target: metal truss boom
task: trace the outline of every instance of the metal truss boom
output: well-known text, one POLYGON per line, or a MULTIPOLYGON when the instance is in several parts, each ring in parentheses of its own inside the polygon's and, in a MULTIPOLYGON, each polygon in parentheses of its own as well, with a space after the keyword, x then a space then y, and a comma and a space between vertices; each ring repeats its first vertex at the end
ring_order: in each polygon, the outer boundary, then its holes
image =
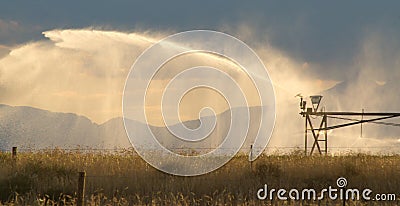
POLYGON ((400 117, 400 113, 388 112, 390 113, 384 112, 385 113, 379 112, 370 112, 366 113, 362 112, 329 112, 323 111, 319 112, 313 111, 310 109, 300 113, 305 119, 305 154, 308 154, 307 150, 308 150, 307 146, 308 138, 308 131, 310 130, 313 137, 314 142, 311 148, 310 155, 312 155, 316 147, 319 154, 323 153, 327 154, 328 148, 328 136, 327 131, 330 130, 346 127, 364 123, 374 122, 382 120, 389 119, 397 117, 400 117), (360 116, 362 117, 367 116, 371 116, 371 117, 375 116, 375 118, 358 120, 354 122, 336 125, 328 127, 328 123, 327 118, 335 118, 335 116, 360 116), (313 124, 311 120, 311 116, 322 117, 322 119, 318 128, 314 128, 313 124), (324 131, 324 138, 320 140, 320 131, 324 131), (324 142, 324 149, 321 149, 319 142, 324 142), (307 129, 309 125, 310 129, 307 129))

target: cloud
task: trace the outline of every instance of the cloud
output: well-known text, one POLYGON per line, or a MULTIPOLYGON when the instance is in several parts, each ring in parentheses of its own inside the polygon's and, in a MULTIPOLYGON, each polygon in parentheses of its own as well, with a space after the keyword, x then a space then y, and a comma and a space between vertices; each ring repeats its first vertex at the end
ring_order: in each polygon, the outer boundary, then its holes
MULTIPOLYGON (((15 32, 21 30, 22 28, 18 22, 12 20, 8 21, 0 19, 0 35, 4 35, 7 34, 15 32)), ((1 37, 3 36, 0 36, 1 37)))
POLYGON ((138 47, 143 49, 154 43, 158 41, 160 37, 153 37, 148 34, 128 33, 119 32, 115 31, 104 31, 87 29, 83 29, 77 30, 68 29, 66 30, 55 30, 47 31, 43 32, 43 35, 50 40, 55 43, 56 46, 63 48, 67 48, 85 51, 97 51, 104 46, 108 49, 112 49, 110 45, 116 44, 117 49, 122 45, 129 46, 133 46, 138 47))
POLYGON ((86 115, 96 122, 102 122, 116 116, 121 116, 121 96, 125 78, 134 59, 147 47, 151 44, 151 35, 129 34, 120 32, 96 31, 85 29, 79 30, 55 30, 43 32, 49 40, 36 41, 12 48, 9 54, 0 59, 0 80, 1 102, 13 105, 29 105, 54 111, 69 112, 86 115))

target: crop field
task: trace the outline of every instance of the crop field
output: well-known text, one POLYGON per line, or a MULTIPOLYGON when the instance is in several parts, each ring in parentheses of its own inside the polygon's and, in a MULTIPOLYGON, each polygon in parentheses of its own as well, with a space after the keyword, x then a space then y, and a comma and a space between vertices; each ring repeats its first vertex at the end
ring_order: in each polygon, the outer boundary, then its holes
POLYGON ((129 150, 118 152, 89 152, 54 150, 46 151, 20 152, 16 158, 12 157, 10 153, 0 153, 0 205, 75 205, 77 201, 78 172, 86 171, 85 204, 90 205, 344 205, 341 200, 330 200, 326 198, 322 200, 279 200, 275 198, 262 200, 257 199, 257 191, 266 184, 272 188, 284 188, 288 190, 292 188, 313 188, 317 190, 330 186, 336 186, 336 181, 340 176, 347 179, 349 188, 368 188, 375 192, 384 193, 396 193, 396 200, 382 202, 361 200, 357 201, 347 200, 345 205, 400 205, 400 155, 388 155, 384 156, 361 154, 351 154, 340 156, 305 156, 298 152, 294 152, 289 155, 264 155, 251 164, 244 155, 236 157, 220 169, 205 175, 193 177, 181 177, 166 174, 155 169, 145 162, 133 152, 129 150))

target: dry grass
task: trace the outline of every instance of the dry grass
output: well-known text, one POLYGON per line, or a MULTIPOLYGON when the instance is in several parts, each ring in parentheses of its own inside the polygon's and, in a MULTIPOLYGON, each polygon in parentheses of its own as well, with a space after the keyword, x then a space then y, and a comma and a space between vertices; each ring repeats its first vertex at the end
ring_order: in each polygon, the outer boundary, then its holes
MULTIPOLYGON (((400 198, 400 156, 378 156, 357 154, 333 157, 318 156, 306 157, 299 154, 263 156, 255 161, 251 168, 246 156, 236 157, 226 165, 220 169, 205 175, 194 177, 181 177, 165 174, 154 169, 130 151, 126 151, 119 153, 92 153, 70 152, 59 150, 38 152, 24 152, 19 154, 15 162, 9 153, 0 153, 0 204, 21 205, 64 205, 75 204, 78 172, 83 170, 87 171, 86 188, 86 202, 91 205, 192 205, 257 205, 262 204, 285 205, 303 205, 318 204, 329 205, 336 204, 340 206, 341 202, 315 201, 307 201, 287 202, 275 200, 271 201, 258 201, 255 192, 266 183, 271 187, 278 188, 308 188, 321 189, 331 185, 336 187, 336 179, 342 176, 347 178, 350 187, 357 188, 368 188, 381 193, 396 193, 400 198)), ((367 204, 380 206, 383 202, 348 202, 349 205, 367 204)), ((388 205, 399 205, 400 201, 384 202, 388 205)))

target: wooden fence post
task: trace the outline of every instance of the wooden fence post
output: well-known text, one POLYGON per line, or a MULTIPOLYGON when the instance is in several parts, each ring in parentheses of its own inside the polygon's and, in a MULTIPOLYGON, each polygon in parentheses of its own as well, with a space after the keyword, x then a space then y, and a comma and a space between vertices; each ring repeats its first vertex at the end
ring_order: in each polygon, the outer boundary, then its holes
POLYGON ((17 157, 17 147, 12 147, 12 158, 15 160, 17 157))
POLYGON ((78 185, 78 191, 77 206, 84 206, 85 201, 84 199, 85 193, 84 195, 85 189, 85 185, 86 173, 84 170, 83 172, 79 172, 78 185))
POLYGON ((253 159, 252 161, 253 155, 253 146, 251 143, 250 148, 250 152, 249 157, 251 161, 250 162, 250 170, 253 171, 253 159))

